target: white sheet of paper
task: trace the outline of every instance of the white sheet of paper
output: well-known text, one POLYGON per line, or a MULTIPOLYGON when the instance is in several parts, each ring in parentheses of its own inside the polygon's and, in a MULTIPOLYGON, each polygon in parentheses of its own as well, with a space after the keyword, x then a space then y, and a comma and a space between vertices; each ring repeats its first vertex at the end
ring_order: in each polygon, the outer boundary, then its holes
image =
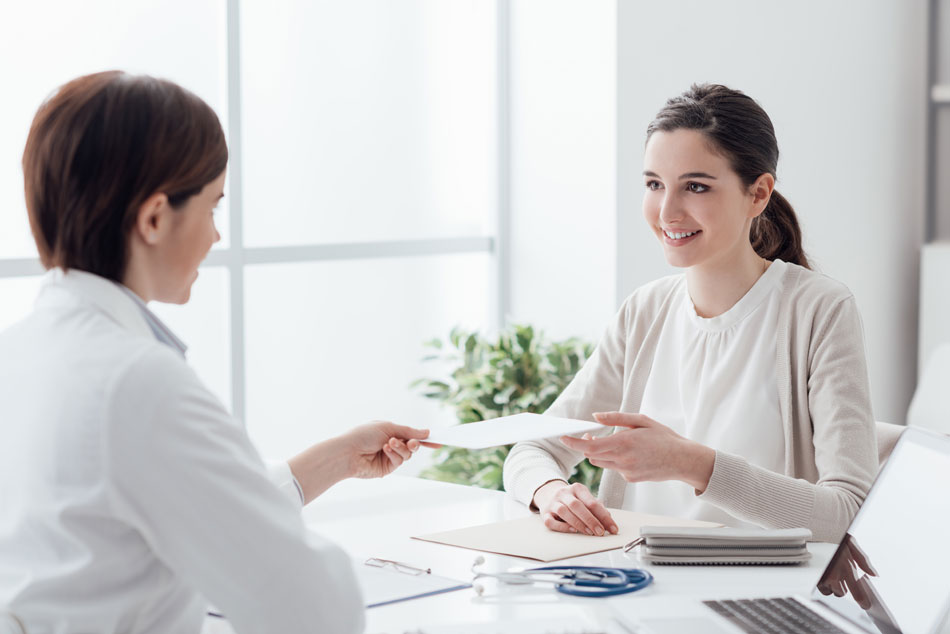
POLYGON ((523 413, 489 420, 458 425, 452 427, 431 429, 430 436, 425 441, 456 447, 478 449, 506 445, 522 441, 556 437, 564 435, 578 435, 585 432, 604 428, 596 422, 562 418, 537 414, 523 413))
POLYGON ((608 509, 618 526, 619 531, 617 535, 592 536, 551 531, 545 527, 539 515, 413 537, 419 540, 547 562, 620 548, 638 537, 642 526, 683 526, 716 527, 722 524, 614 509, 608 509))

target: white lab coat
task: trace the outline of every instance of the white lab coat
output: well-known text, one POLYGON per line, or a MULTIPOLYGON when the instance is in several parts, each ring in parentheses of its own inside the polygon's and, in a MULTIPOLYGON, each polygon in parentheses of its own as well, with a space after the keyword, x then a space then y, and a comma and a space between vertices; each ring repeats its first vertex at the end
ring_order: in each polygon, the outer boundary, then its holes
POLYGON ((86 272, 49 272, 32 315, 0 334, 0 610, 14 613, 30 634, 199 632, 210 602, 225 614, 237 633, 358 632, 364 627, 363 604, 348 556, 337 547, 305 530, 300 515, 300 499, 286 463, 274 472, 286 491, 276 486, 244 431, 190 369, 175 346, 155 330, 157 321, 122 286, 86 272))

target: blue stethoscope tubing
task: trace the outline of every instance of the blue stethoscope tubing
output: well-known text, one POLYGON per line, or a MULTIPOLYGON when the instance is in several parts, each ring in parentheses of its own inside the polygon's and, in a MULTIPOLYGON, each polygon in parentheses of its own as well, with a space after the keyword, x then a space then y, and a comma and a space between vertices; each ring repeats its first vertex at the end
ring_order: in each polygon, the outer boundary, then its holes
POLYGON ((556 584, 555 588, 560 592, 571 596, 588 597, 606 597, 629 593, 643 589, 652 583, 653 575, 645 570, 633 568, 629 569, 577 566, 551 566, 531 569, 533 571, 540 571, 556 574, 563 574, 565 580, 564 584, 556 584), (577 573, 583 573, 591 575, 603 575, 601 579, 586 579, 577 577, 577 573))
POLYGON ((633 592, 643 589, 652 583, 654 577, 648 571, 633 568, 629 569, 582 566, 550 566, 528 569, 521 572, 496 574, 478 573, 481 577, 494 577, 504 582, 514 583, 551 582, 558 592, 568 595, 582 597, 609 597, 633 592), (539 573, 549 575, 561 575, 561 580, 539 579, 532 578, 539 573))

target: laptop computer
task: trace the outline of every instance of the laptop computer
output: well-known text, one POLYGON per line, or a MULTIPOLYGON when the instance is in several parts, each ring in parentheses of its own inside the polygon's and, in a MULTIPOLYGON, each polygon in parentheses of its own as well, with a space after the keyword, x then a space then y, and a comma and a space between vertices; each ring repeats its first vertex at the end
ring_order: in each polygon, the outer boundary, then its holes
POLYGON ((761 633, 932 634, 946 630, 950 598, 950 437, 910 427, 903 433, 840 544, 809 595, 766 599, 744 599, 692 602, 680 600, 674 612, 669 603, 663 616, 652 617, 634 602, 613 604, 624 627, 639 634, 684 634, 691 632, 726 634, 761 633))

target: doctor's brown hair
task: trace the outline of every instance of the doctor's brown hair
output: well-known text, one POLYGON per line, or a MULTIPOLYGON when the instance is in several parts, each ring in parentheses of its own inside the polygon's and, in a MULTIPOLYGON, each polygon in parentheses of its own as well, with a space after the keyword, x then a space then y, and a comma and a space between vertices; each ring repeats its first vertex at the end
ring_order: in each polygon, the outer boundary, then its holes
MULTIPOLYGON (((694 84, 689 90, 667 102, 647 128, 647 141, 657 131, 670 132, 680 129, 697 130, 705 135, 714 151, 724 156, 745 185, 750 187, 761 174, 768 173, 775 177, 779 152, 772 122, 760 105, 742 92, 717 84, 694 84)), ((767 260, 777 259, 811 268, 803 249, 800 228, 793 207, 777 190, 773 190, 771 197, 764 211, 751 222, 750 241, 756 253, 767 260)))
POLYGON ((60 87, 41 105, 33 121, 22 159, 26 203, 32 232, 43 266, 83 270, 121 283, 128 263, 128 241, 141 204, 154 193, 165 192, 172 207, 177 209, 225 170, 228 158, 225 136, 215 112, 196 95, 169 81, 141 75, 133 76, 117 70, 82 76, 60 87))

